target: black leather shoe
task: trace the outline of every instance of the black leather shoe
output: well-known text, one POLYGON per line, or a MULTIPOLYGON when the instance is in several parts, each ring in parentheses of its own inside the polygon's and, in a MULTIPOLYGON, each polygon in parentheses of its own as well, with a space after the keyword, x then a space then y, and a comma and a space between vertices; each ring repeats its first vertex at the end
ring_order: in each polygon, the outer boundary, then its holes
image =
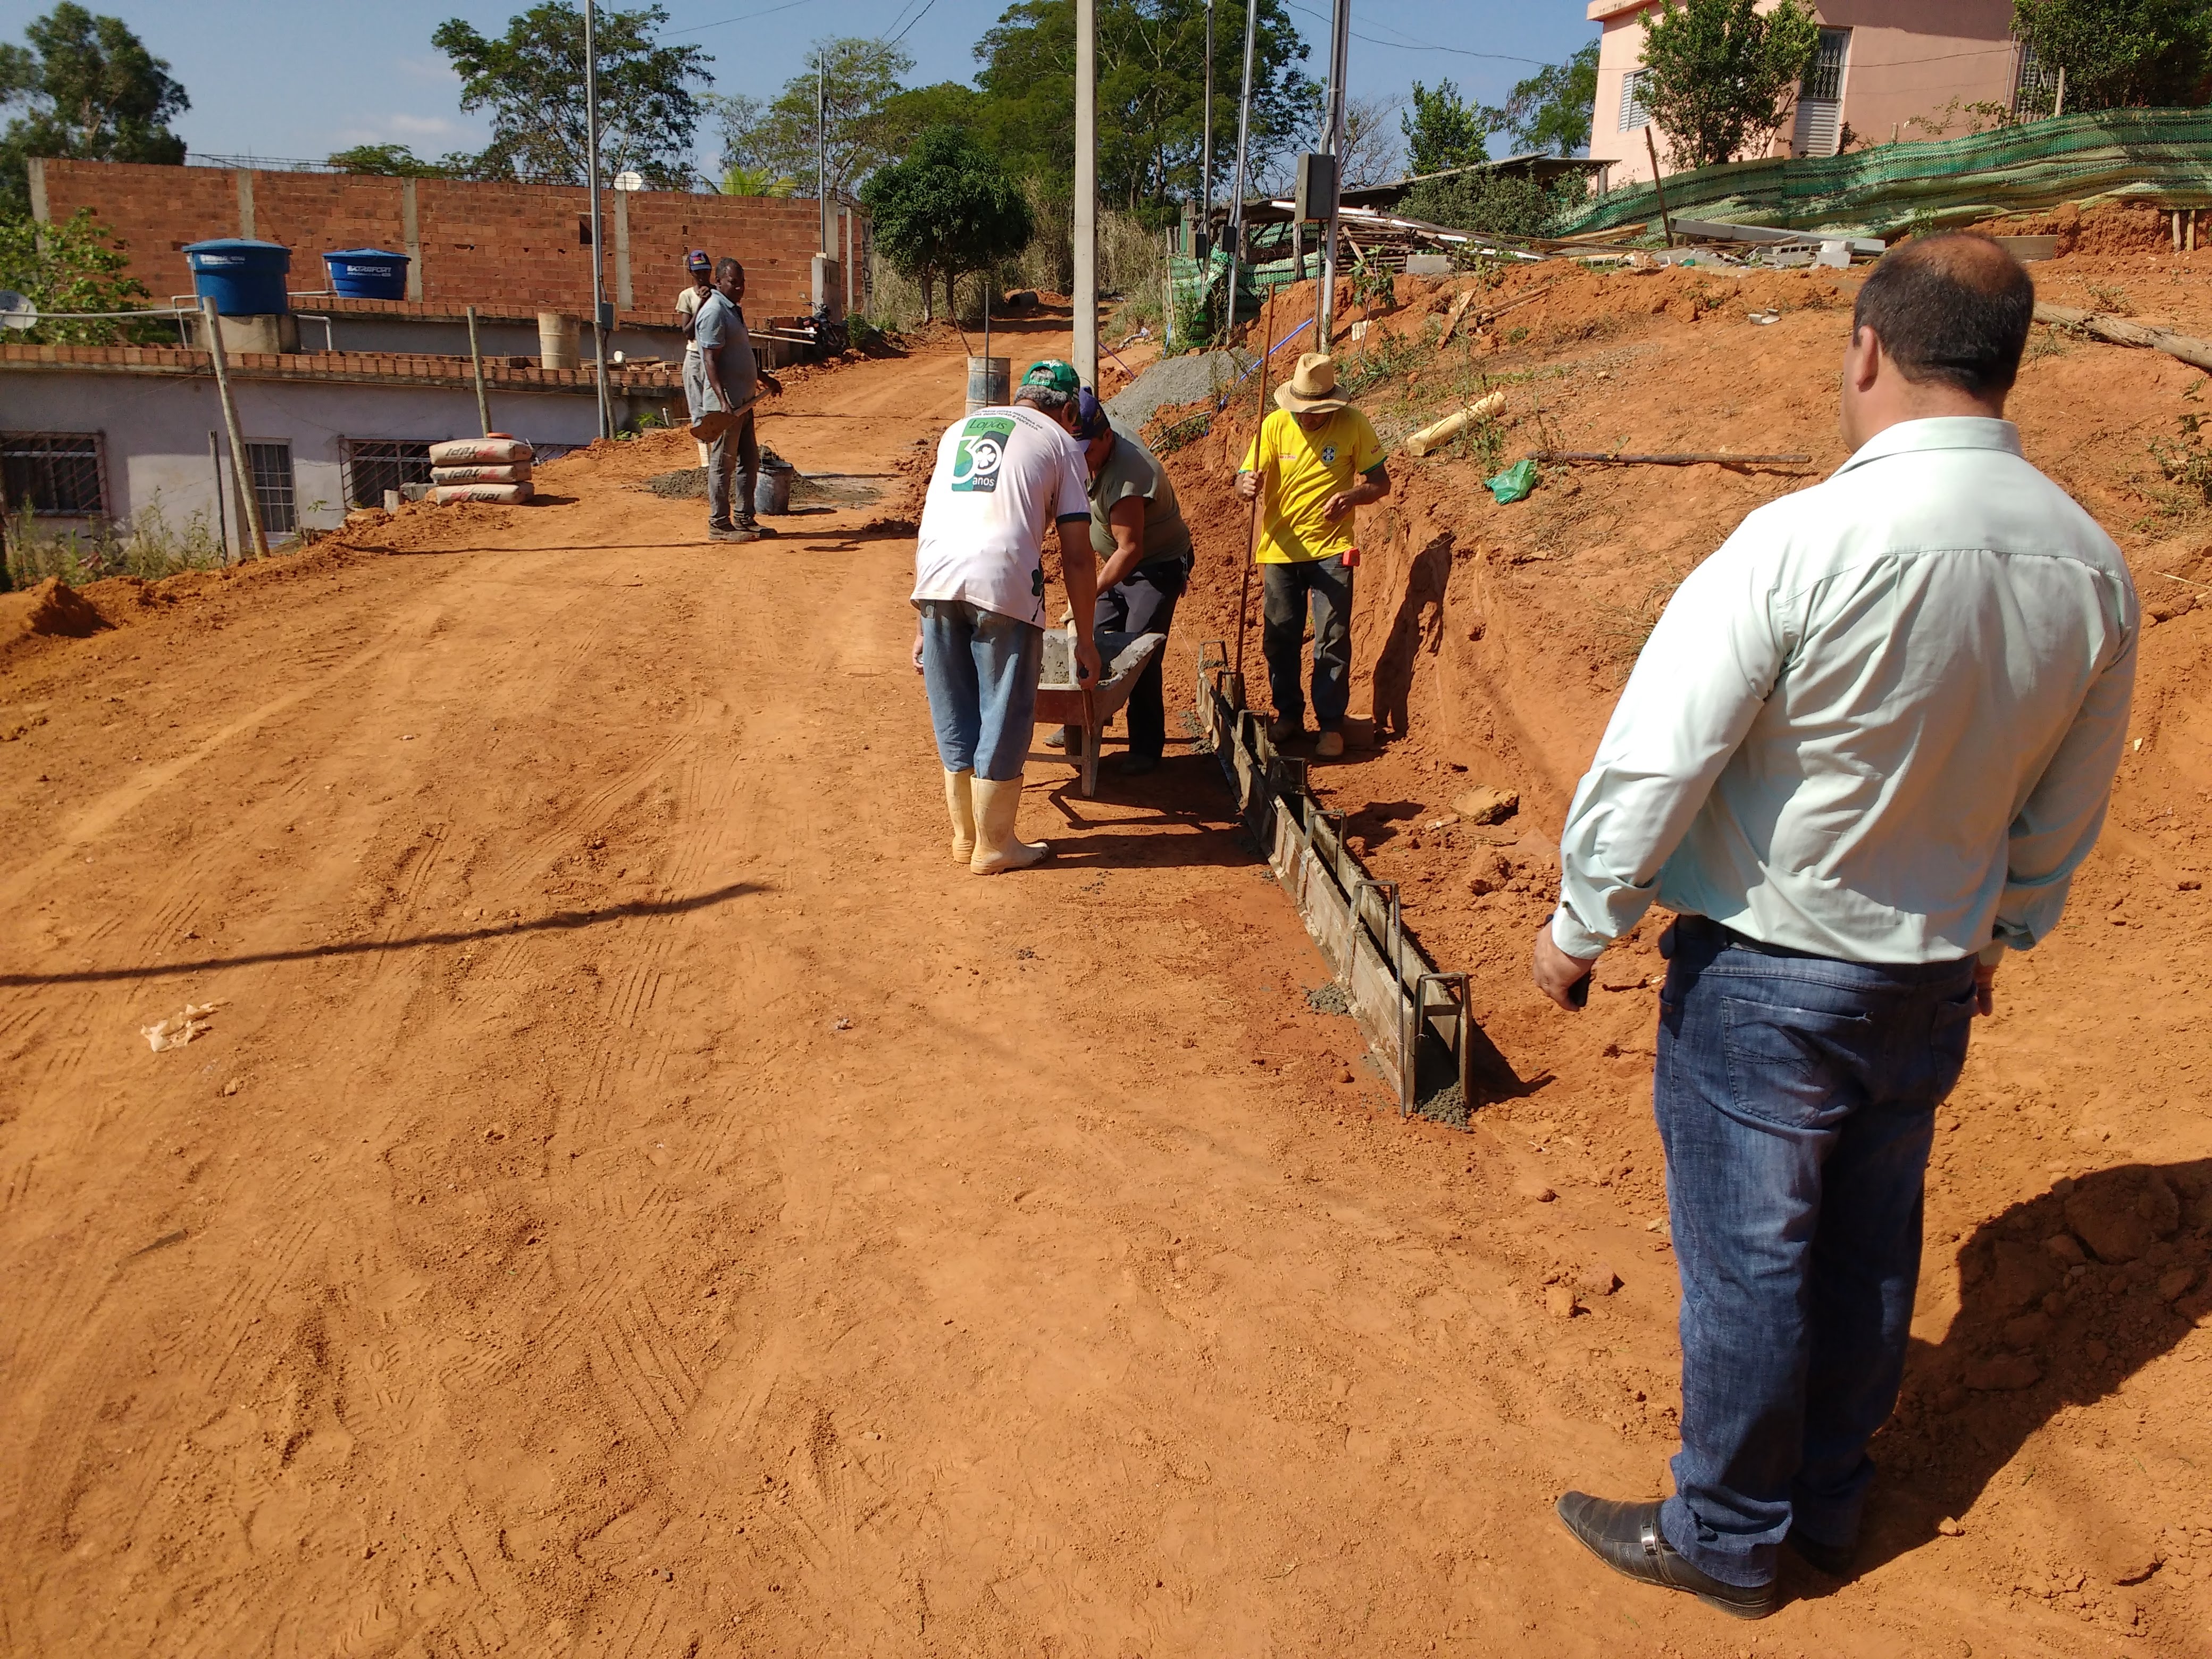
POLYGON ((1571 1491, 1557 1502, 1557 1512, 1568 1530, 1607 1565, 1626 1577, 1660 1587, 1686 1590, 1705 1602, 1740 1619, 1754 1620, 1770 1615, 1778 1605, 1773 1584, 1747 1588, 1720 1582, 1694 1566, 1668 1542, 1659 1529, 1661 1503, 1603 1500, 1571 1491))
POLYGON ((1788 1547, 1809 1565, 1827 1577, 1848 1581, 1855 1576, 1856 1545, 1838 1546, 1824 1543, 1807 1536, 1793 1527, 1784 1540, 1788 1547))

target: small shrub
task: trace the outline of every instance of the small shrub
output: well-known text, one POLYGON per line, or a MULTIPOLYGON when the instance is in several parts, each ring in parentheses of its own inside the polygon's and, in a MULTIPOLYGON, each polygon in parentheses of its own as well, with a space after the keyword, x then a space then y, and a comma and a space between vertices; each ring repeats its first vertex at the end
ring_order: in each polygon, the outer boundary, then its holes
POLYGON ((1548 188, 1525 176, 1482 172, 1429 180, 1413 186, 1398 210, 1403 216, 1455 229, 1512 238, 1533 238, 1547 235, 1565 211, 1584 199, 1583 186, 1572 179, 1548 188))

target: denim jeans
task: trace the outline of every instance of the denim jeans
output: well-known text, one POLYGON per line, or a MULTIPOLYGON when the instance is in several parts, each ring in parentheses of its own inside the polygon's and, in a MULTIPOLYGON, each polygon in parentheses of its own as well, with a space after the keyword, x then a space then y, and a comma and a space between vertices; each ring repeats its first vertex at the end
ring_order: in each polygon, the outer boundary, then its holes
POLYGON ((1665 1153, 1673 1242, 1681 1280, 1682 1447, 1672 1464, 1677 1492, 1662 1506, 1662 1530, 1677 1550, 1716 1579, 1751 1587, 1772 1580, 1777 1547, 1793 1526, 1820 1544, 1854 1543, 1874 1468, 1866 1448, 1894 1406, 1900 1382, 1921 1253, 1923 1181, 1935 1112, 1964 1066, 1973 999, 1973 959, 1920 964, 1853 963, 1757 945, 1700 916, 1677 922, 1661 1006, 1654 1099, 1665 1153))
MULTIPOLYGON (((1098 596, 1093 638, 1106 656, 1105 636, 1113 635, 1120 645, 1144 633, 1170 633, 1176 605, 1187 584, 1192 561, 1188 556, 1138 566, 1124 580, 1098 596)), ((1130 757, 1159 760, 1164 749, 1164 649, 1155 653, 1133 688, 1127 706, 1130 757)))
POLYGON ((921 601, 924 678, 942 764, 949 771, 972 770, 987 781, 1005 781, 1020 778, 1032 738, 1036 699, 1042 664, 1043 629, 961 601, 921 601))
POLYGON ((1315 644, 1312 678, 1313 710, 1317 725, 1325 731, 1340 726, 1350 702, 1351 625, 1353 575, 1337 556, 1319 561, 1262 564, 1263 604, 1262 649, 1267 669, 1273 704, 1278 718, 1302 723, 1306 704, 1301 687, 1306 620, 1310 611, 1315 644))
POLYGON ((740 416, 737 423, 714 440, 708 451, 708 481, 710 530, 732 530, 736 521, 752 520, 760 457, 753 411, 749 410, 740 416), (736 486, 734 505, 732 489, 733 467, 736 486))

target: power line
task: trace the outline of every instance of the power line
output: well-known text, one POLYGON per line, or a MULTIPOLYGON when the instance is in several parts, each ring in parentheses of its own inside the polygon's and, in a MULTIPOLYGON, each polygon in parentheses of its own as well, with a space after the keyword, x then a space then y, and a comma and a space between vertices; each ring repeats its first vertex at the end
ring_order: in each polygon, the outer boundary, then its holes
POLYGON ((786 3, 754 12, 684 29, 670 31, 672 36, 684 35, 751 21, 814 3, 814 0, 786 0, 786 3))
MULTIPOLYGON (((1486 60, 1508 62, 1544 67, 1544 61, 1504 54, 1491 53, 1420 41, 1409 35, 1405 37, 1408 44, 1381 40, 1353 29, 1353 38, 1389 49, 1413 51, 1437 52, 1486 60)), ((1285 0, 1291 9, 1300 11, 1323 22, 1332 22, 1332 19, 1311 8, 1296 3, 1296 0, 1285 0)), ((1405 33, 1386 24, 1380 26, 1401 34, 1405 33)))
POLYGON ((887 44, 896 45, 920 22, 935 3, 935 0, 927 0, 921 9, 887 44))

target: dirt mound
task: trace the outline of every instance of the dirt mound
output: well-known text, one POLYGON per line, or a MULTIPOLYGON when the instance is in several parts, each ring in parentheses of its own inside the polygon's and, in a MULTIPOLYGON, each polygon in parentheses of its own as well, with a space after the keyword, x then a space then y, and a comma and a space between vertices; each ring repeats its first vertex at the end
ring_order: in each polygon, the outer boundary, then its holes
POLYGON ((0 631, 10 635, 83 638, 112 625, 92 603, 58 578, 50 577, 23 593, 0 598, 0 631))
POLYGON ((2150 254, 2171 251, 2170 220, 2166 211, 2149 205, 2105 204, 2085 211, 2070 202, 2042 212, 2007 216, 1978 223, 1974 228, 1998 235, 2057 235, 2060 256, 2077 253, 2099 256, 2150 254))

